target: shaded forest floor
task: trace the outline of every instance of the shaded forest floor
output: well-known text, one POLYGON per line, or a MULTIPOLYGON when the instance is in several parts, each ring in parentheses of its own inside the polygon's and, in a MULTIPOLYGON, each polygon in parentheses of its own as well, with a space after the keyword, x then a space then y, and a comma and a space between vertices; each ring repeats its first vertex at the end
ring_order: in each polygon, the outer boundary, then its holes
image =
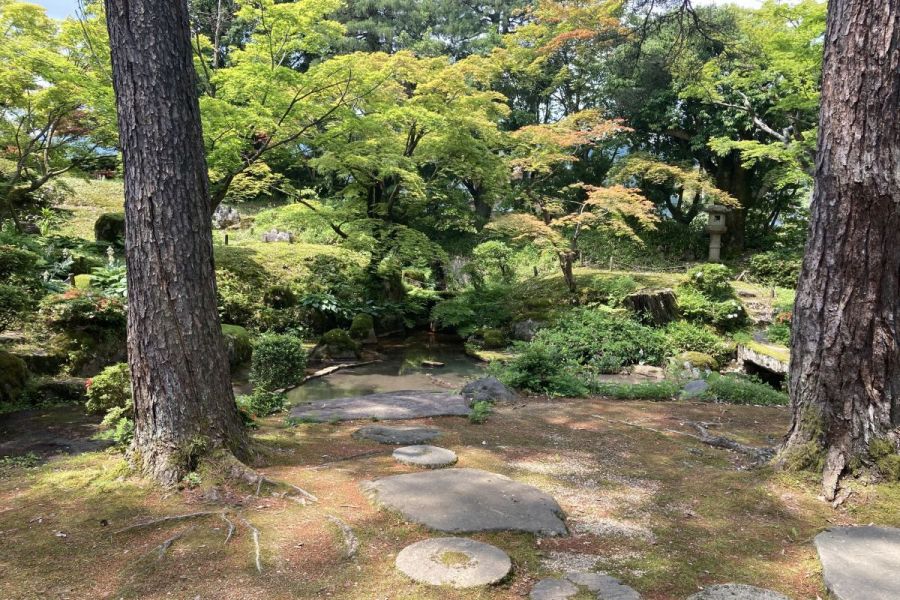
MULTIPOLYGON (((509 580, 496 587, 477 591, 434 589, 412 583, 393 569, 394 556, 406 545, 433 535, 423 527, 404 523, 399 516, 377 508, 359 491, 361 481, 412 470, 389 457, 392 448, 351 438, 360 423, 286 426, 283 416, 268 418, 254 435, 259 452, 258 468, 269 477, 301 486, 320 501, 305 505, 250 489, 220 488, 215 473, 200 473, 193 487, 165 494, 130 474, 121 456, 110 449, 42 459, 4 459, 0 464, 0 598, 275 598, 398 599, 517 598, 526 596, 537 579, 563 570, 596 567, 620 578, 650 599, 684 598, 707 584, 732 581, 773 588, 797 599, 824 596, 819 565, 810 539, 827 526, 852 523, 900 526, 900 486, 856 485, 854 495, 838 510, 817 499, 815 482, 765 469, 747 469, 746 459, 674 432, 693 433, 691 422, 713 423, 710 430, 752 445, 774 445, 789 423, 784 408, 678 403, 621 402, 602 399, 545 401, 533 399, 524 404, 500 408, 483 426, 457 417, 415 421, 438 426, 446 432, 438 443, 457 452, 460 466, 494 471, 537 486, 555 496, 567 514, 571 536, 549 539, 514 533, 470 535, 508 551, 515 567, 509 580), (208 511, 212 514, 115 533, 124 527, 166 516, 208 511), (341 523, 349 525, 360 544, 355 557, 348 558, 341 523), (261 573, 256 570, 252 527, 258 529, 261 573), (226 545, 230 521, 236 528, 226 545)), ((28 421, 38 430, 55 418, 63 429, 76 415, 50 411, 20 419, 3 435, 28 436, 28 421)), ((83 435, 91 425, 73 421, 69 430, 83 435)))

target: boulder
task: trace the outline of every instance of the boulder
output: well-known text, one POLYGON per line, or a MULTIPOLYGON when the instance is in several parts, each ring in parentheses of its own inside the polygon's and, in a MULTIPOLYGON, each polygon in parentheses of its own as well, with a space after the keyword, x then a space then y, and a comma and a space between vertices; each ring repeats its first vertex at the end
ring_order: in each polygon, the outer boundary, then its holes
POLYGON ((489 376, 475 380, 466 384, 462 389, 462 395, 470 406, 479 401, 485 401, 493 403, 510 402, 516 401, 518 397, 516 393, 493 376, 489 376))
POLYGON ((659 290, 643 290, 630 294, 624 298, 622 305, 639 317, 642 321, 659 326, 664 325, 677 319, 679 314, 676 296, 674 291, 670 289, 663 289, 659 290))
POLYGON ((510 337, 515 340, 531 342, 538 330, 544 327, 546 323, 530 319, 514 323, 510 327, 510 337))
POLYGON ((100 242, 115 243, 123 243, 125 236, 125 217, 124 213, 104 213, 99 216, 94 225, 94 232, 96 241, 100 242))
POLYGON ((212 218, 212 224, 215 229, 224 229, 235 226, 240 224, 241 220, 241 216, 237 209, 220 204, 213 213, 212 218))
POLYGON ((352 360, 360 357, 360 343, 353 339, 348 332, 341 329, 332 329, 325 333, 322 337, 319 343, 311 352, 311 359, 316 360, 330 359, 337 360, 352 360))

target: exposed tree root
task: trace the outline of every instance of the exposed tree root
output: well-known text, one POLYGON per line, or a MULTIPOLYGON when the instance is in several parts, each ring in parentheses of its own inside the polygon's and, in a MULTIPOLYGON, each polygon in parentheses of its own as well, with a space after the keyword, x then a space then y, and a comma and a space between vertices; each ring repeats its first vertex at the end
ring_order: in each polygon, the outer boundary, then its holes
POLYGON ((328 462, 310 466, 302 467, 303 470, 316 470, 323 469, 338 463, 380 454, 384 452, 383 450, 372 450, 364 452, 344 457, 338 458, 328 462))
POLYGON ((330 520, 338 526, 341 531, 343 538, 346 558, 353 558, 356 554, 359 548, 359 540, 347 523, 337 517, 330 515, 324 515, 330 520))
POLYGON ((226 537, 223 544, 226 545, 230 540, 235 530, 235 526, 232 521, 231 522, 223 512, 220 515, 222 519, 227 523, 228 529, 226 537))
POLYGON ((251 529, 251 533, 254 544, 255 554, 255 564, 258 572, 262 574, 260 544, 259 540, 260 536, 259 530, 243 517, 238 514, 238 518, 247 528, 251 529))
POLYGON ((181 531, 172 536, 163 542, 158 548, 158 559, 162 559, 166 552, 171 547, 173 543, 194 529, 196 527, 192 525, 181 531))
POLYGON ((180 515, 168 516, 137 524, 126 527, 113 532, 115 534, 120 534, 132 530, 166 522, 179 521, 187 519, 212 515, 223 515, 221 510, 216 511, 202 511, 180 515))

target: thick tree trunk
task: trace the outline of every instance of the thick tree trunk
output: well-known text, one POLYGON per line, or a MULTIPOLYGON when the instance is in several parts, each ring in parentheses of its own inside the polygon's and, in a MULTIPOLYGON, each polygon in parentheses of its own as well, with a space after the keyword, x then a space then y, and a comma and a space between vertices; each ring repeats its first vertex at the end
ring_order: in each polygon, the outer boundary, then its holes
POLYGON ((796 299, 790 377, 793 423, 781 458, 809 463, 823 460, 825 496, 833 499, 840 476, 853 458, 865 455, 871 438, 886 437, 897 447, 900 430, 900 354, 897 320, 900 316, 900 124, 900 0, 831 0, 827 25, 815 191, 812 206, 810 233, 796 299))
POLYGON ((132 456, 145 473, 165 484, 173 484, 196 465, 203 453, 224 449, 241 455, 247 443, 234 400, 217 312, 207 172, 202 139, 195 73, 192 63, 186 0, 106 0, 119 128, 125 171, 126 251, 128 275, 128 350, 135 406, 135 435, 132 456))

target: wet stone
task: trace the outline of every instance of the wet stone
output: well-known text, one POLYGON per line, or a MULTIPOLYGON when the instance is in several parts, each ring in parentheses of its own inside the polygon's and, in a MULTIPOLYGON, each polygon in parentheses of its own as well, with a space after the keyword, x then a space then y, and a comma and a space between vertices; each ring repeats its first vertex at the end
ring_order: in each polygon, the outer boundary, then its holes
POLYGON ((501 475, 476 469, 454 468, 391 476, 363 484, 363 488, 379 504, 401 513, 409 521, 419 523, 438 531, 458 533, 484 531, 521 531, 547 535, 563 535, 567 533, 561 508, 552 497, 532 486, 520 483, 501 475))
POLYGON ((491 585, 499 582, 507 576, 511 569, 511 560, 505 552, 491 545, 465 538, 451 537, 426 539, 406 547, 396 557, 396 568, 416 582, 438 586, 449 586, 457 588, 467 588, 491 585))
POLYGON ((441 433, 440 429, 429 427, 370 425, 361 428, 353 433, 353 437, 373 441, 384 444, 407 445, 423 444, 429 442, 438 437, 441 433))
POLYGON ((862 527, 838 527, 830 529, 816 536, 815 543, 822 564, 826 588, 838 600, 897 600, 900 596, 900 529, 887 527, 866 526, 862 527))
POLYGON ((425 445, 414 445, 396 449, 393 453, 393 458, 399 462, 409 465, 435 469, 452 465, 457 462, 457 456, 453 451, 435 446, 425 445))
POLYGON ((688 600, 789 600, 786 596, 774 591, 747 585, 730 583, 710 586, 698 593, 690 596, 688 600))

